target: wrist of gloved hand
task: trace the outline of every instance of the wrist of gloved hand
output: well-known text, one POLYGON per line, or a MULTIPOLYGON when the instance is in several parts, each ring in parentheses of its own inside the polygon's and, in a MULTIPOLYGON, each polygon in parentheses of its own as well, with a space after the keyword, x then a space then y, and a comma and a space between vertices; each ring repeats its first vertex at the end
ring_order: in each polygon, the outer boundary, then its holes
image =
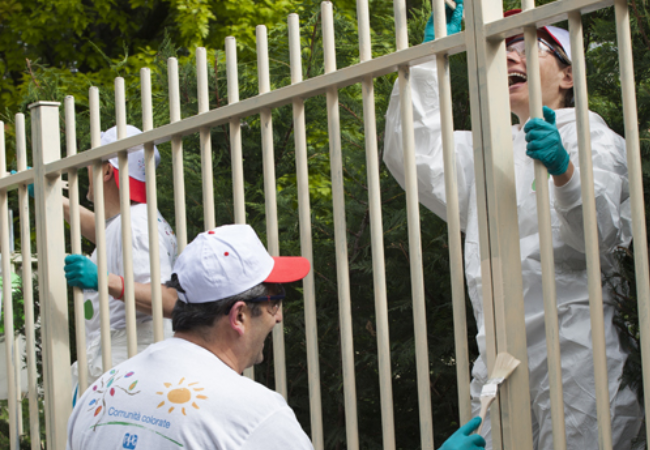
POLYGON ((442 446, 439 450, 477 450, 485 448, 486 443, 483 437, 477 434, 471 434, 477 429, 481 422, 481 417, 475 417, 458 429, 442 446))
POLYGON ((532 158, 538 160, 544 164, 550 174, 556 176, 564 174, 567 170, 570 161, 570 157, 563 145, 562 140, 556 125, 555 116, 555 112, 544 105, 543 113, 544 119, 538 118, 534 118, 528 121, 524 128, 526 135, 527 146, 526 154, 532 158))
MULTIPOLYGON (((463 0, 456 0, 456 9, 452 9, 449 5, 445 4, 445 9, 447 29, 447 35, 455 34, 461 31, 464 6, 463 0)), ((435 36, 433 16, 433 11, 425 27, 425 33, 423 43, 435 40, 435 36)))

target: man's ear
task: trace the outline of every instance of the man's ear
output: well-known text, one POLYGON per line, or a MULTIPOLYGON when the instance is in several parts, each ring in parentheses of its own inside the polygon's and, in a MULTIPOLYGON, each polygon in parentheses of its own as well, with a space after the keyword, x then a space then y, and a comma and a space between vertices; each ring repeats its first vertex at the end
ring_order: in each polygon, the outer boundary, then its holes
POLYGON ((574 85, 573 80, 572 66, 570 65, 561 70, 563 74, 561 81, 560 82, 560 88, 567 90, 573 88, 574 85))
POLYGON ((104 182, 108 182, 114 175, 114 169, 113 165, 109 162, 106 162, 102 164, 102 168, 103 180, 104 182))
POLYGON ((229 313, 229 323, 232 329, 235 330, 241 337, 244 333, 247 325, 248 317, 246 309, 246 302, 240 301, 234 304, 231 309, 229 313))

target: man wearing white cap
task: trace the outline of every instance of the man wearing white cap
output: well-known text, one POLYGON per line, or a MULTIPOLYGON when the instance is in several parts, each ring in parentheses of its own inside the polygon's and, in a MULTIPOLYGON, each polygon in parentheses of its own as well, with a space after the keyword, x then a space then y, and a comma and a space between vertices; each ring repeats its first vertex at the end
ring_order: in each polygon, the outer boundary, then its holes
MULTIPOLYGON (((557 297, 567 440, 568 449, 598 448, 598 436, 593 365, 580 180, 578 161, 576 116, 573 104, 573 86, 569 32, 560 28, 549 26, 538 29, 538 46, 544 118, 529 119, 529 106, 525 47, 521 34, 506 41, 510 110, 519 118, 519 124, 512 127, 524 300, 531 393, 534 448, 553 449, 541 275, 540 254, 534 176, 534 160, 542 161, 549 173, 557 297)), ((602 118, 589 112, 593 158, 599 244, 603 276, 612 275, 616 267, 615 248, 628 246, 631 240, 630 204, 624 140, 609 129, 602 118)), ((446 204, 436 61, 411 67, 411 75, 419 201, 446 221, 446 204)), ((477 339, 480 355, 474 364, 471 390, 475 412, 479 410, 481 386, 487 381, 485 331, 483 309, 479 231, 474 170, 472 133, 457 130, 454 134, 461 226, 465 236, 465 274, 478 328, 477 339)), ((642 411, 630 387, 621 387, 621 376, 627 355, 621 348, 613 321, 614 309, 611 292, 604 288, 603 293, 613 440, 614 449, 628 450, 641 425, 642 411)), ((387 113, 384 161, 398 182, 404 187, 404 178, 399 90, 395 87, 387 113)), ((455 11, 447 11, 448 35, 460 31, 463 0, 455 11)), ((482 431, 491 449, 491 429, 488 416, 482 431)), ((430 19, 424 40, 433 40, 433 23, 430 19)), ((504 15, 517 14, 521 10, 511 10, 504 15)), ((510 113, 504 105, 504 114, 510 113)))
MULTIPOLYGON (((141 147, 130 152, 128 156, 131 206, 130 211, 131 217, 132 251, 135 290, 138 351, 142 351, 153 342, 153 331, 151 311, 150 262, 144 162, 144 149, 141 147)), ((114 365, 127 359, 126 324, 124 299, 124 280, 119 191, 118 158, 113 158, 102 164, 104 198, 106 245, 107 252, 112 361, 114 365)), ((97 264, 97 254, 96 249, 90 258, 76 254, 65 257, 65 275, 69 285, 84 288, 84 307, 88 358, 89 382, 93 382, 103 373, 101 347, 97 264)), ((169 280, 176 255, 176 239, 171 228, 158 212, 158 233, 161 281, 169 280)), ((81 207, 81 229, 84 237, 95 243, 95 214, 81 207)), ((163 286, 163 309, 165 317, 170 317, 176 298, 175 290, 163 286)), ((101 144, 105 145, 117 140, 116 128, 114 127, 101 134, 101 144)), ((88 200, 94 202, 92 167, 88 167, 89 181, 88 200)), ((138 128, 127 124, 127 137, 142 133, 138 128)), ((78 370, 76 361, 73 366, 73 383, 76 391, 78 370)), ((165 336, 171 336, 171 322, 165 319, 165 336)), ((64 215, 69 221, 69 202, 64 199, 64 215)), ((156 166, 160 161, 158 150, 154 146, 156 166)))
MULTIPOLYGON (((143 450, 185 449, 190 450, 313 450, 312 444, 283 397, 260 384, 242 376, 243 370, 262 362, 264 343, 275 325, 282 320, 281 303, 286 294, 282 285, 305 278, 310 269, 309 261, 302 257, 271 257, 250 225, 226 225, 200 234, 179 256, 169 285, 178 291, 178 300, 172 314, 175 337, 156 344, 106 373, 84 393, 69 419, 67 449, 121 448, 143 450)), ((442 445, 441 450, 481 450, 485 443, 483 437, 470 434, 481 422, 475 417, 442 445)))

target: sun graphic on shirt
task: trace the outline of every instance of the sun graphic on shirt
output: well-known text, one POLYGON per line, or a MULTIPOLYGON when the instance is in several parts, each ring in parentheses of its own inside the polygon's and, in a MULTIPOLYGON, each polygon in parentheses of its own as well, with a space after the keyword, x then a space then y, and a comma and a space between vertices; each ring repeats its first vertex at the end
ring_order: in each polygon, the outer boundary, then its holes
POLYGON ((167 413, 172 413, 177 407, 181 408, 182 414, 186 415, 186 408, 192 407, 196 409, 200 409, 196 402, 198 400, 207 400, 206 396, 199 393, 205 389, 196 385, 200 384, 196 382, 185 384, 185 378, 182 378, 175 387, 172 383, 167 382, 163 383, 166 389, 163 391, 156 392, 157 395, 165 396, 164 400, 158 404, 157 408, 162 408, 169 402, 170 406, 167 413))

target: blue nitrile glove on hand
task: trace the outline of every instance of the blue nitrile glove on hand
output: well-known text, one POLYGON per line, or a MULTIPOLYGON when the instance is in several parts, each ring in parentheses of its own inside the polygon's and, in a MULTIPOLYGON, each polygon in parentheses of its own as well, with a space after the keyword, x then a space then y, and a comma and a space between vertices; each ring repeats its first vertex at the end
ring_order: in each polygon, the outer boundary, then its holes
POLYGON ((98 291, 98 278, 97 265, 88 258, 82 255, 76 254, 65 256, 65 264, 64 269, 67 282, 70 286, 73 286, 98 291))
POLYGON ((530 119, 523 129, 526 133, 527 149, 526 154, 532 158, 538 160, 544 164, 550 174, 556 176, 564 174, 567 171, 570 160, 569 154, 564 147, 558 130, 555 124, 556 120, 555 112, 544 105, 543 110, 544 119, 536 118, 530 119))
POLYGON ((485 448, 486 443, 483 437, 477 434, 472 434, 481 423, 481 417, 475 417, 457 430, 442 446, 439 450, 476 450, 485 448))
MULTIPOLYGON (((447 28, 447 35, 451 35, 461 31, 464 5, 463 4, 463 0, 456 0, 456 9, 452 10, 446 3, 445 8, 447 28)), ((426 25, 423 43, 435 40, 433 16, 433 11, 426 25)))
MULTIPOLYGON (((30 197, 33 198, 34 198, 34 184, 32 183, 28 185, 28 192, 30 197)), ((13 175, 17 173, 14 169, 9 172, 13 175)), ((27 169, 31 169, 31 167, 27 166, 27 169)))

